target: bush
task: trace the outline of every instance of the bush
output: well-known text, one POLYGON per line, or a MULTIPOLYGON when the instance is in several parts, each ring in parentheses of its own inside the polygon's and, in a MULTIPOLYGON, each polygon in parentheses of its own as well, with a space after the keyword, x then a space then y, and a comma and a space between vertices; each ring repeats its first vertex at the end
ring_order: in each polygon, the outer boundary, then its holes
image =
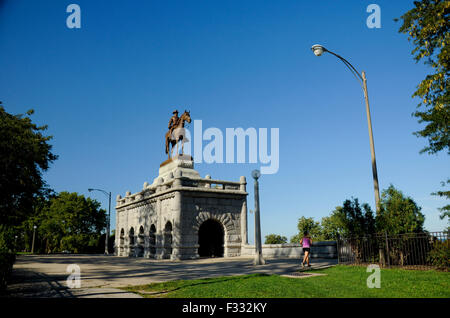
POLYGON ((450 240, 445 240, 447 241, 437 241, 433 243, 433 248, 429 253, 428 257, 428 261, 431 262, 432 265, 438 267, 436 268, 448 270, 450 267, 450 240))
POLYGON ((11 274, 14 262, 15 262, 15 253, 9 251, 1 250, 0 253, 0 291, 4 291, 5 290, 7 285, 7 281, 11 274))
POLYGON ((10 227, 4 225, 0 225, 0 291, 4 291, 7 285, 7 281, 11 274, 16 255, 15 254, 14 234, 14 230, 10 227))
POLYGON ((8 251, 12 251, 11 252, 15 250, 15 241, 14 239, 15 233, 13 228, 2 224, 1 226, 0 224, 0 252, 8 251))

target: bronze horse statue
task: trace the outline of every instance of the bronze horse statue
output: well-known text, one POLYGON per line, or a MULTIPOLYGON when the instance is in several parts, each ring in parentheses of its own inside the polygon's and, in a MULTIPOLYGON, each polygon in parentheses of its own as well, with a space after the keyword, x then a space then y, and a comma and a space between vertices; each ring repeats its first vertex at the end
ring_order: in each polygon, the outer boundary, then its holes
POLYGON ((185 122, 191 123, 190 113, 186 110, 179 118, 176 124, 173 125, 165 135, 165 151, 169 159, 172 157, 173 150, 175 145, 177 146, 177 155, 178 153, 178 144, 181 140, 181 154, 183 154, 183 150, 184 144, 187 140, 185 134, 185 122), (172 149, 170 151, 170 145, 172 149))

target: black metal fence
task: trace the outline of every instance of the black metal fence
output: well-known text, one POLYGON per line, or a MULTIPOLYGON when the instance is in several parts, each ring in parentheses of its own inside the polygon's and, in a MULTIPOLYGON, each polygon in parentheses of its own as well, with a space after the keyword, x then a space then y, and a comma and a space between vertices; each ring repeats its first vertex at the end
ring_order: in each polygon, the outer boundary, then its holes
POLYGON ((435 268, 448 269, 450 260, 449 257, 450 244, 449 237, 449 232, 430 232, 426 233, 415 233, 392 235, 385 233, 362 237, 339 238, 337 241, 338 259, 339 264, 353 264, 357 265, 372 264, 378 264, 382 267, 398 267, 416 269, 426 269, 435 268))

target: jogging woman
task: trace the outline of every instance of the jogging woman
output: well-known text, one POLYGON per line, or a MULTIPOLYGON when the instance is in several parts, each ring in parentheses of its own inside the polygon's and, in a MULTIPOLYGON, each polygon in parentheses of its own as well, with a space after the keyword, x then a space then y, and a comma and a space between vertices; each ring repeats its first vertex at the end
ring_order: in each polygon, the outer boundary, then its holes
POLYGON ((308 267, 311 267, 309 258, 311 245, 312 245, 312 241, 310 237, 309 236, 308 232, 304 232, 304 235, 300 242, 300 244, 303 248, 304 256, 302 263, 302 268, 304 268, 304 265, 306 261, 308 267))

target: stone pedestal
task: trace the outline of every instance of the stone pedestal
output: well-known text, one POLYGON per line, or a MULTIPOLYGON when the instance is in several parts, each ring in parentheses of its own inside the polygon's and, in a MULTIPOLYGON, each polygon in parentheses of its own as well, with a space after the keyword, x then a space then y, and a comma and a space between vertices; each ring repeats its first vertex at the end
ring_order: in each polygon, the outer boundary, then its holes
POLYGON ((178 155, 174 157, 165 161, 160 165, 158 178, 157 176, 151 185, 156 185, 161 178, 163 182, 174 178, 174 177, 179 172, 181 176, 195 179, 199 179, 200 177, 199 173, 194 169, 194 164, 193 160, 191 156, 182 155, 178 155))
POLYGON ((124 197, 117 196, 117 204, 116 231, 123 234, 117 236, 116 243, 120 256, 128 256, 121 247, 121 235, 129 237, 130 233, 138 233, 142 226, 146 242, 151 234, 156 244, 145 244, 143 255, 152 258, 169 258, 173 260, 184 259, 194 259, 199 257, 199 235, 210 235, 205 233, 210 233, 206 227, 213 223, 223 234, 222 242, 220 236, 213 239, 222 244, 223 256, 237 256, 241 255, 241 249, 247 240, 247 197, 245 177, 241 177, 238 182, 215 180, 208 175, 203 179, 194 168, 194 163, 191 156, 177 156, 164 162, 160 165, 158 177, 154 178, 152 184, 145 182, 142 190, 133 194, 128 191, 124 197))

